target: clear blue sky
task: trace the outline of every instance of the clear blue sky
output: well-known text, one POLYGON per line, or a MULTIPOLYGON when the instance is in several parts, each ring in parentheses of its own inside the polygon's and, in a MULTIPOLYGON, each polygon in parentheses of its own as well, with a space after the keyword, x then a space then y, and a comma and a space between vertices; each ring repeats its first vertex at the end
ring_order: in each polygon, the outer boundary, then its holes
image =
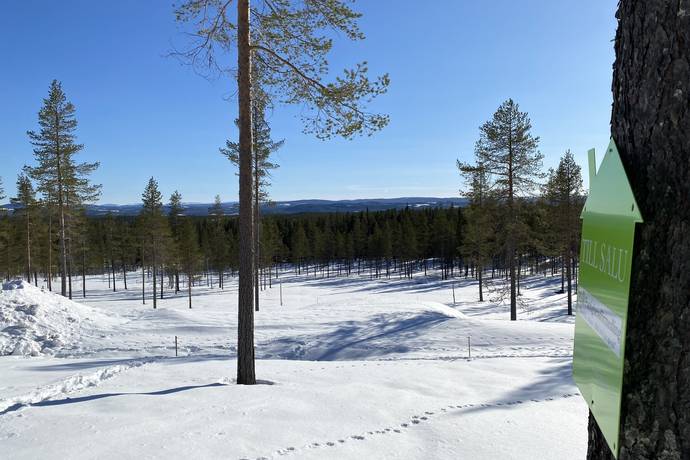
MULTIPOLYGON (((391 124, 377 135, 353 140, 318 141, 302 134, 296 108, 280 107, 269 118, 276 138, 287 140, 276 158, 281 167, 274 175, 272 197, 278 200, 309 198, 339 199, 410 196, 457 196, 460 183, 454 160, 471 160, 479 125, 489 118, 502 101, 512 96, 530 115, 545 158, 545 167, 554 166, 565 149, 572 148, 586 173, 586 150, 591 147, 605 148, 609 137, 610 95, 616 0, 584 0, 577 2, 546 0, 436 0, 358 0, 355 8, 365 14, 360 24, 368 39, 360 43, 338 42, 331 60, 334 69, 366 59, 373 74, 389 72, 392 82, 389 91, 372 108, 390 114, 391 124)), ((32 164, 33 156, 25 132, 36 127, 37 114, 52 78, 62 80, 67 96, 77 107, 79 141, 86 145, 81 159, 102 162, 93 179, 103 185, 102 203, 137 203, 149 176, 156 177, 166 198, 177 188, 186 201, 210 202, 217 193, 226 201, 237 200, 237 181, 231 164, 217 153, 226 138, 236 138, 234 84, 226 78, 209 82, 165 55, 173 45, 184 46, 185 39, 174 20, 171 1, 5 0, 0 21, 2 68, 0 75, 0 174, 10 195, 14 193, 15 178, 23 164, 32 164)))

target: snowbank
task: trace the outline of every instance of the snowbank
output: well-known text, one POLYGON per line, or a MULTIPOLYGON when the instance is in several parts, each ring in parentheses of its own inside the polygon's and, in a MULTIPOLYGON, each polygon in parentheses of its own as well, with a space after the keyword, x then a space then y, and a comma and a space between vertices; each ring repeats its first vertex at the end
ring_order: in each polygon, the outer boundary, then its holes
POLYGON ((81 333, 82 327, 90 323, 91 328, 113 323, 111 318, 92 308, 72 301, 53 293, 45 291, 23 281, 16 280, 3 284, 0 294, 0 356, 9 355, 38 356, 42 354, 53 354, 58 350, 77 341, 81 333))

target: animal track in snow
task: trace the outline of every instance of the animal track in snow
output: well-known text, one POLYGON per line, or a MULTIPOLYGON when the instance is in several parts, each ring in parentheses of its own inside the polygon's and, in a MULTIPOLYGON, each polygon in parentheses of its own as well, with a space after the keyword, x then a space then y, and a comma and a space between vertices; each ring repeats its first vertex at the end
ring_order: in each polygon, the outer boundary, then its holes
MULTIPOLYGON (((319 443, 320 442, 314 442, 307 445, 301 449, 317 449, 330 448, 347 443, 349 441, 363 441, 369 439, 365 435, 373 436, 374 435, 400 434, 407 429, 411 429, 415 426, 428 421, 440 415, 447 414, 452 411, 459 411, 470 408, 478 407, 487 408, 509 406, 527 403, 537 403, 553 401, 557 399, 564 399, 580 395, 576 392, 552 396, 541 399, 520 400, 508 401, 499 401, 491 403, 471 403, 451 405, 444 406, 438 410, 438 414, 433 411, 424 411, 424 415, 411 415, 409 422, 404 422, 399 424, 399 428, 388 428, 364 432, 364 434, 355 434, 351 435, 346 438, 337 440, 337 444, 331 441, 319 443)), ((300 449, 293 447, 282 448, 274 452, 280 456, 298 453, 300 449)), ((267 457, 261 457, 256 460, 260 460, 267 457)))

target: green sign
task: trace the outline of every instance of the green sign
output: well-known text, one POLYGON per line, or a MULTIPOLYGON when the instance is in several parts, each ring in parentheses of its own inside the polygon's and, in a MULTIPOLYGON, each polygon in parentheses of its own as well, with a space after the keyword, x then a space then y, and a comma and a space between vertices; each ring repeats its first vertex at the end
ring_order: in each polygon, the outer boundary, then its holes
POLYGON ((590 191, 581 216, 583 220, 582 231, 573 366, 574 379, 596 420, 614 456, 618 458, 621 398, 629 290, 635 225, 643 221, 626 175, 615 144, 612 139, 597 173, 594 150, 589 150, 590 191))

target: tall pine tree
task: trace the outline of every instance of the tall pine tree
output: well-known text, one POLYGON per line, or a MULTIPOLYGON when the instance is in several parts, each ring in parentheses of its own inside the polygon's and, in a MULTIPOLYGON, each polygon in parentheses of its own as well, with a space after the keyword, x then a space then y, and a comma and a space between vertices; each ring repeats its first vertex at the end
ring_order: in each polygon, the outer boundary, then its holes
POLYGON ((38 183, 38 190, 46 197, 48 204, 55 203, 57 209, 60 256, 61 294, 67 297, 68 260, 69 216, 80 204, 97 200, 101 186, 89 184, 88 177, 100 164, 96 163, 77 163, 74 157, 83 149, 83 145, 77 144, 75 132, 77 127, 74 105, 68 101, 61 85, 56 79, 50 85, 48 97, 44 99, 43 105, 38 115, 39 131, 28 131, 29 138, 33 146, 37 167, 27 167, 28 175, 38 183))
POLYGON ((510 286, 510 312, 511 320, 517 320, 517 262, 520 243, 518 236, 522 233, 523 225, 519 208, 521 199, 533 191, 538 185, 537 180, 543 177, 541 170, 543 155, 537 150, 539 139, 531 134, 532 126, 528 114, 519 110, 519 106, 512 99, 508 99, 497 109, 492 118, 480 127, 480 136, 475 149, 477 163, 482 165, 492 180, 497 197, 504 205, 504 237, 505 255, 509 270, 510 286))
POLYGON ((264 89, 272 101, 304 105, 303 116, 305 131, 324 139, 336 136, 348 138, 360 133, 372 133, 386 126, 389 117, 365 111, 364 105, 374 97, 386 92, 389 81, 387 74, 373 81, 368 78, 366 62, 359 64, 330 83, 324 82, 331 74, 327 57, 332 48, 332 33, 339 33, 352 40, 362 40, 364 36, 358 27, 357 21, 361 15, 352 10, 345 0, 304 1, 284 0, 236 0, 237 14, 233 18, 228 0, 188 0, 175 10, 178 21, 192 24, 193 46, 183 55, 192 64, 203 65, 206 70, 215 71, 226 69, 237 77, 239 128, 239 245, 238 336, 237 384, 256 384, 254 356, 254 250, 252 150, 252 119, 253 69, 260 66, 261 81, 255 86, 264 89), (237 66, 229 70, 223 63, 236 50, 237 66))

